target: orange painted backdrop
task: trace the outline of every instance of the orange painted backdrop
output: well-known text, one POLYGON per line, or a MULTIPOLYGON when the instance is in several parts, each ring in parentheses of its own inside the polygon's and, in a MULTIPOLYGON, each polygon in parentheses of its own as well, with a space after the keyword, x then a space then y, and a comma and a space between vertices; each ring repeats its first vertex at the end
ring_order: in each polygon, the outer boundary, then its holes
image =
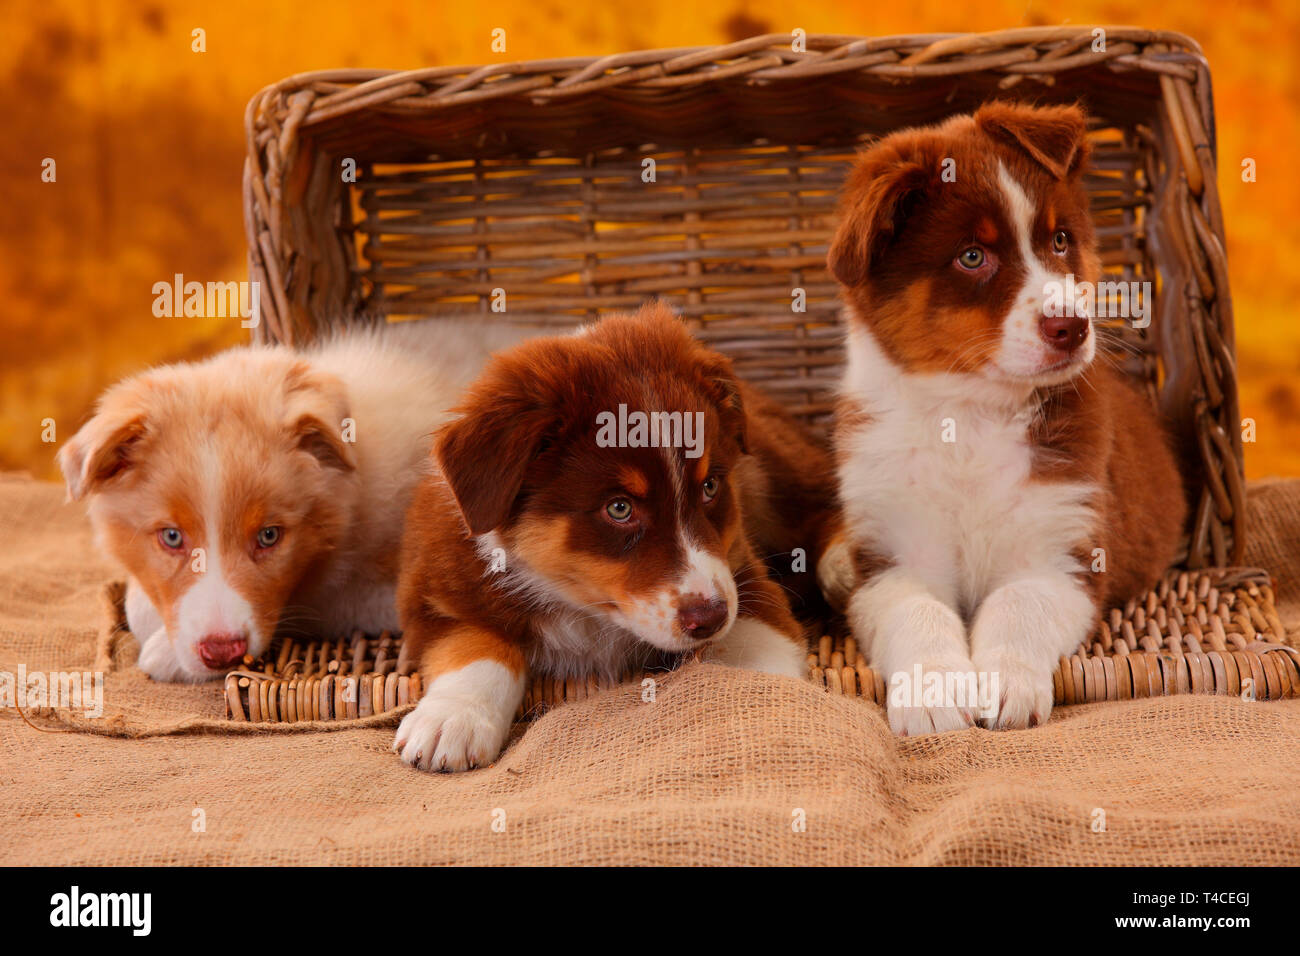
POLYGON ((51 445, 41 443, 41 421, 54 417, 62 439, 77 427, 101 388, 127 373, 164 361, 200 356, 245 339, 236 319, 154 319, 152 285, 177 273, 203 282, 242 279, 246 274, 240 198, 243 108, 256 89, 292 73, 335 67, 415 68, 432 65, 602 54, 643 48, 716 44, 764 32, 867 34, 968 31, 1060 23, 1121 23, 1181 31, 1201 41, 1212 66, 1219 127, 1220 175, 1237 320, 1243 415, 1257 420, 1258 443, 1246 446, 1249 476, 1300 473, 1300 187, 1295 171, 1300 83, 1300 5, 1291 0, 1212 3, 998 0, 966 5, 939 0, 886 4, 856 0, 728 0, 436 2, 417 0, 323 0, 277 5, 262 0, 102 2, 0 0, 0 117, 0 202, 5 224, 0 236, 0 466, 55 478, 51 445), (1242 183, 1239 166, 1245 156, 1257 160, 1258 182, 1242 183), (490 51, 491 30, 507 29, 507 54, 490 51), (206 53, 191 52, 191 30, 206 30, 206 53), (57 182, 41 182, 42 160, 56 160, 57 182))

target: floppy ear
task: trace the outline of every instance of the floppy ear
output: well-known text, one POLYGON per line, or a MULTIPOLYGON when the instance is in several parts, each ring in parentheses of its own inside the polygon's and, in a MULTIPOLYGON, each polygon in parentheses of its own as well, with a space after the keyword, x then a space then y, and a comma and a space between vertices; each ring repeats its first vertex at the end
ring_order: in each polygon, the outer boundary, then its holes
POLYGON ((143 412, 133 407, 115 408, 103 408, 60 448, 56 458, 64 476, 68 501, 76 501, 97 490, 104 483, 124 472, 135 464, 132 455, 133 447, 146 432, 143 412))
POLYGON ((357 465, 353 442, 345 439, 344 433, 350 414, 346 386, 336 376, 316 370, 306 362, 296 362, 284 378, 286 399, 288 405, 287 422, 290 440, 295 447, 311 455, 323 466, 345 472, 353 471, 357 465))
POLYGON ((355 453, 351 442, 344 440, 343 432, 345 415, 339 416, 338 424, 332 425, 311 414, 303 414, 294 422, 291 432, 297 448, 310 454, 323 466, 346 472, 354 471, 356 464, 355 453))
POLYGON ((910 207, 924 189, 930 175, 921 163, 900 153, 895 145, 885 145, 868 151, 861 157, 846 183, 840 206, 840 222, 828 250, 828 266, 835 278, 845 286, 854 287, 866 279, 873 261, 903 227, 910 207))
POLYGON ((714 402, 719 415, 722 431, 735 437, 742 453, 748 453, 747 419, 739 380, 734 373, 730 360, 716 353, 708 353, 708 357, 702 366, 701 373, 702 384, 714 402))
POLYGON ((529 396, 500 366, 473 386, 462 408, 463 416, 440 429, 433 452, 440 470, 452 492, 469 532, 476 536, 494 530, 506 521, 519 495, 529 466, 538 454, 554 424, 554 413, 538 399, 529 396))
POLYGON ((976 123, 988 136, 1021 148, 1059 181, 1081 170, 1087 157, 1086 122, 1083 111, 1074 106, 1035 107, 996 101, 984 105, 975 114, 976 123))

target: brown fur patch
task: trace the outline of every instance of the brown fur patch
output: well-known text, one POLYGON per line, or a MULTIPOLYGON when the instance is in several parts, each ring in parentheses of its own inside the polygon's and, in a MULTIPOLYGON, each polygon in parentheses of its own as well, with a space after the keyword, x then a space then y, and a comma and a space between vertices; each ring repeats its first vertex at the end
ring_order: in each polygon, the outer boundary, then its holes
POLYGON ((1031 434, 1035 447, 1033 479, 1046 482, 1064 481, 1093 483, 1103 491, 1095 506, 1100 518, 1093 540, 1080 543, 1076 557, 1085 568, 1093 567, 1095 548, 1104 552, 1105 572, 1088 572, 1083 578, 1093 596, 1105 606, 1120 603, 1154 585, 1160 573, 1174 561, 1187 513, 1183 483, 1167 437, 1144 393, 1102 361, 1085 371, 1078 381, 1047 391, 1042 397, 1042 411, 1031 434))
POLYGON ((629 493, 639 498, 643 498, 648 495, 650 488, 647 478, 640 470, 629 466, 620 471, 619 478, 622 485, 629 493))
POLYGON ((526 662, 519 648, 488 629, 465 622, 458 622, 447 628, 434 639, 426 641, 419 660, 422 678, 431 681, 443 674, 455 671, 481 660, 492 660, 508 668, 517 676, 526 670, 526 662))
POLYGON ((535 340, 498 355, 467 393, 458 419, 438 434, 435 451, 442 471, 421 484, 408 515, 398 599, 403 628, 418 642, 436 641, 466 622, 485 629, 528 654, 552 612, 538 592, 520 593, 486 570, 473 536, 494 530, 509 562, 525 566, 551 601, 602 610, 662 592, 684 572, 683 540, 721 559, 734 572, 742 616, 754 615, 799 641, 803 635, 765 559, 804 549, 813 594, 821 525, 835 509, 831 457, 769 400, 738 382, 727 359, 697 342, 664 306, 653 303, 634 316, 612 316, 579 335, 535 340), (598 446, 598 417, 622 405, 633 411, 704 414, 702 457, 689 458, 679 449, 598 446), (616 522, 605 509, 612 497, 634 495, 630 519, 616 522), (709 475, 719 478, 717 495, 706 503, 701 485, 709 475))

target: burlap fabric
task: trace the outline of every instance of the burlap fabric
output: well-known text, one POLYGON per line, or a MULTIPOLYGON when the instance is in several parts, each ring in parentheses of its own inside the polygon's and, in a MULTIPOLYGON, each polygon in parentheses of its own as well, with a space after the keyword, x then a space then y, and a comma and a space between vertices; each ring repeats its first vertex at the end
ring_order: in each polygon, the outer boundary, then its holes
MULTIPOLYGON (((279 725, 269 728, 226 723, 218 687, 156 685, 130 666, 135 646, 128 638, 112 650, 117 668, 106 675, 104 716, 94 719, 42 712, 31 728, 9 707, 0 712, 0 864, 768 863, 807 864, 1297 864, 1300 855, 1300 700, 1266 703, 1188 696, 1058 708, 1046 727, 1011 734, 978 730, 905 741, 892 737, 878 708, 794 681, 694 664, 662 679, 654 702, 643 702, 638 687, 619 688, 551 712, 532 724, 493 767, 452 777, 414 773, 388 751, 395 716, 374 717, 371 726, 279 725)), ((0 672, 93 669, 100 638, 102 585, 116 573, 97 555, 79 508, 63 505, 60 487, 0 475, 0 672)), ((1279 579, 1279 609, 1294 641, 1300 632, 1300 486, 1300 481, 1256 484, 1250 494, 1252 540, 1246 563, 1269 567, 1279 579)))

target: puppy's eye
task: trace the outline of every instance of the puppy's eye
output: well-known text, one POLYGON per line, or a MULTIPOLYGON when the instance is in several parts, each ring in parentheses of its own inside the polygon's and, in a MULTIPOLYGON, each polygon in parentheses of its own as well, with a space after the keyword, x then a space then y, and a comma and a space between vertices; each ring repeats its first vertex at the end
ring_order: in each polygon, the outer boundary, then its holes
POLYGON ((183 543, 183 533, 177 528, 173 527, 169 527, 160 530, 157 535, 160 543, 164 547, 171 550, 176 550, 180 549, 183 543))
POLYGON ((957 261, 962 268, 973 271, 977 269, 985 263, 986 258, 984 250, 976 246, 973 246, 966 249, 958 256, 957 261))
POLYGON ((260 529, 257 534, 257 546, 264 549, 272 547, 280 540, 281 530, 278 526, 268 526, 260 529))
POLYGON ((1063 254, 1068 247, 1068 236, 1064 230, 1059 230, 1054 233, 1052 240, 1053 251, 1058 254, 1063 254))
POLYGON ((719 489, 719 480, 715 477, 709 477, 702 484, 703 498, 706 503, 712 501, 715 497, 719 489))
POLYGON ((632 505, 627 499, 621 498, 615 498, 608 503, 605 509, 608 516, 613 520, 620 523, 628 522, 632 514, 632 505))

